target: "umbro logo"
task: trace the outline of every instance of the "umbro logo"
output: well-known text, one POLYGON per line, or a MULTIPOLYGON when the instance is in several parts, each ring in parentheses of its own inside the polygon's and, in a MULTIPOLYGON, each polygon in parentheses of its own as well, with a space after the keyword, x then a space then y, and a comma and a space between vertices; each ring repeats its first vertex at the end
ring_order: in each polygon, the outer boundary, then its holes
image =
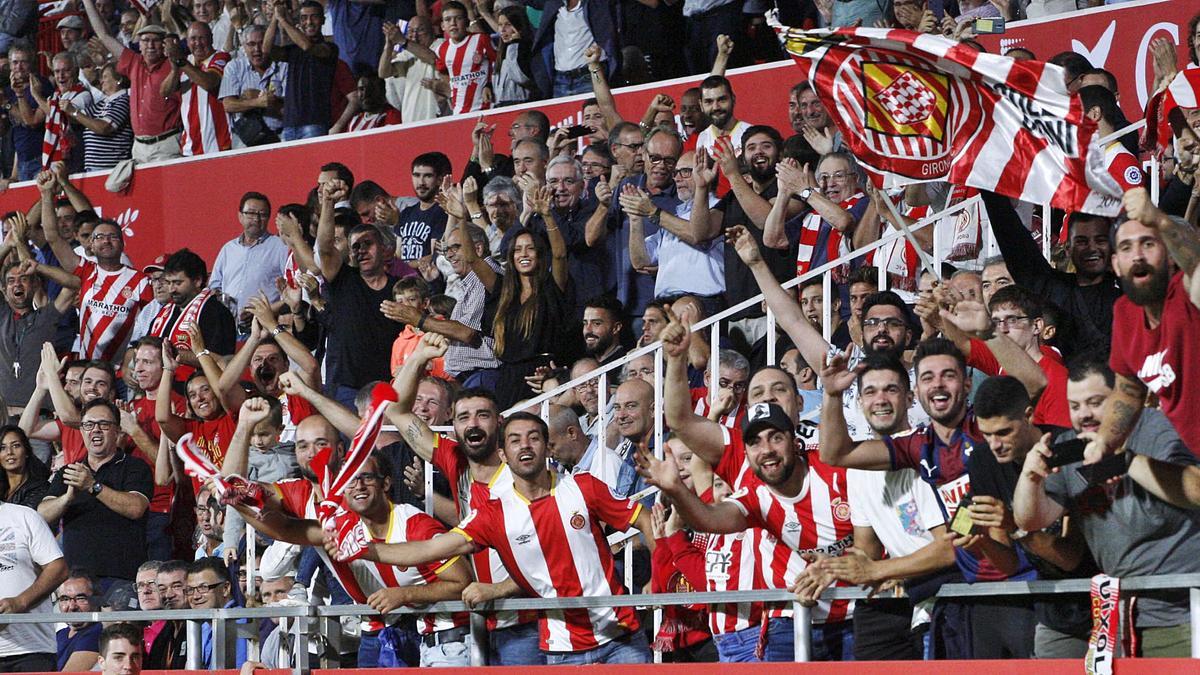
POLYGON ((516 543, 519 545, 523 545, 529 543, 533 539, 532 535, 528 534, 523 534, 516 537, 516 543))

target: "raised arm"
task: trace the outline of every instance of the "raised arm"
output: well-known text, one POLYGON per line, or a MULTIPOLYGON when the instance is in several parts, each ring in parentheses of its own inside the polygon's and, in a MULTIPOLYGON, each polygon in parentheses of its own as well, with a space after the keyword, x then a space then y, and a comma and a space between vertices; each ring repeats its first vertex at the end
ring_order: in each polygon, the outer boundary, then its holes
POLYGON ((666 357, 666 369, 663 380, 663 404, 666 425, 699 457, 712 466, 719 464, 725 450, 725 436, 720 425, 695 413, 691 405, 690 390, 687 377, 687 359, 689 343, 692 337, 689 326, 680 322, 673 311, 668 310, 669 325, 659 334, 666 357))
POLYGON ((686 487, 679 476, 679 470, 671 449, 667 447, 665 451, 664 459, 660 460, 648 453, 639 453, 637 459, 639 470, 649 485, 656 486, 671 498, 673 504, 684 521, 697 531, 721 534, 737 533, 746 530, 749 526, 745 515, 739 507, 728 501, 715 504, 706 504, 693 492, 686 487))
POLYGON ((52 173, 48 171, 43 171, 38 174, 36 181, 41 197, 40 209, 41 223, 45 237, 53 252, 65 270, 74 271, 81 261, 68 241, 63 238, 58 228, 54 202, 54 196, 57 183, 52 173))
POLYGON ((545 224, 545 230, 550 244, 552 263, 552 277, 561 291, 566 292, 569 278, 569 269, 567 245, 553 214, 551 206, 551 189, 542 185, 531 199, 534 210, 541 216, 545 224))
POLYGON ((331 282, 338 276, 343 264, 341 254, 334 245, 335 231, 334 217, 336 203, 345 199, 348 193, 348 188, 343 181, 336 179, 326 183, 319 188, 319 197, 320 209, 316 242, 321 274, 327 282, 331 282))
POLYGON ((423 421, 411 412, 416 395, 420 379, 426 371, 427 364, 430 360, 444 356, 449 345, 445 337, 436 333, 426 332, 421 338, 416 348, 409 356, 397 374, 393 384, 397 394, 397 402, 388 407, 387 416, 399 430, 415 453, 425 461, 432 461, 435 439, 433 433, 423 421))
POLYGON ((757 243, 745 227, 737 226, 729 229, 726 235, 726 246, 733 246, 739 257, 751 270, 769 308, 774 313, 777 325, 784 331, 797 347, 808 364, 822 364, 831 346, 820 333, 804 316, 793 294, 783 288, 761 256, 757 243))
POLYGON ((616 109, 615 99, 610 88, 602 61, 603 51, 598 44, 593 43, 584 52, 593 87, 593 91, 598 105, 605 118, 607 124, 610 129, 615 127, 624 120, 616 109))
POLYGON ((126 48, 126 47, 110 33, 107 23, 100 15, 96 8, 94 0, 82 0, 92 30, 118 62, 126 48))
POLYGON ((298 28, 292 20, 288 4, 280 2, 274 5, 275 10, 272 20, 273 25, 276 25, 286 33, 288 37, 297 47, 316 58, 325 59, 332 57, 334 53, 330 43, 326 41, 313 41, 302 31, 298 28))
POLYGON ((727 137, 720 137, 714 142, 713 153, 722 171, 728 179, 731 186, 731 190, 752 225, 761 230, 764 226, 772 205, 770 201, 755 191, 752 185, 742 179, 739 160, 731 140, 727 137))
POLYGON ((311 352, 289 331, 280 329, 277 316, 270 303, 262 293, 249 299, 247 308, 266 334, 273 337, 275 341, 294 365, 307 385, 315 389, 320 387, 320 371, 319 364, 311 352))
MULTIPOLYGON (((217 357, 206 348, 197 322, 193 321, 186 329, 192 351, 200 365, 203 372, 210 385, 221 382, 224 369, 217 357)), ((219 386, 214 387, 218 402, 225 413, 234 414, 241 406, 246 397, 246 391, 239 386, 224 391, 219 386)))
POLYGON ((613 190, 610 182, 601 178, 596 184, 594 191, 597 206, 585 224, 585 244, 589 247, 593 247, 605 241, 609 232, 609 224, 611 216, 611 205, 613 190))
POLYGON ((59 161, 52 164, 50 168, 58 184, 76 212, 81 212, 87 210, 94 210, 94 206, 88 197, 70 180, 67 167, 64 162, 59 161))
POLYGON ((1066 512, 1065 508, 1046 494, 1044 481, 1052 472, 1047 463, 1052 454, 1048 445, 1051 434, 1047 434, 1027 453, 1013 498, 1013 515, 1016 525, 1020 528, 1031 532, 1044 529, 1060 519, 1066 512))
POLYGON ((270 416, 270 404, 265 398, 259 397, 247 398, 242 404, 239 413, 236 427, 221 467, 221 474, 226 477, 234 475, 246 476, 247 472, 250 442, 250 438, 256 425, 270 416))
POLYGON ((355 413, 333 399, 325 396, 315 389, 306 384, 299 374, 291 372, 279 374, 279 383, 285 394, 299 397, 307 401, 340 432, 348 437, 352 438, 360 425, 360 419, 355 413))
POLYGON ((186 420, 179 416, 175 415, 171 408, 171 401, 172 385, 177 363, 173 355, 174 347, 164 341, 162 349, 163 373, 156 393, 155 408, 155 417, 164 436, 176 443, 186 432, 186 420))
POLYGON ((712 67, 709 75, 724 76, 726 72, 729 60, 734 50, 734 42, 730 36, 725 34, 720 34, 716 36, 716 42, 717 52, 712 67))
POLYGON ((693 205, 689 221, 691 231, 695 241, 707 241, 719 235, 723 224, 723 211, 709 208, 709 192, 717 174, 706 150, 698 147, 695 152, 695 166, 693 170, 693 205))
POLYGON ((820 376, 823 387, 820 428, 822 433, 819 451, 821 461, 829 465, 869 470, 886 470, 892 468, 891 455, 885 442, 878 440, 869 440, 856 443, 850 438, 843 410, 843 394, 854 383, 858 373, 847 369, 849 354, 854 348, 852 344, 846 351, 828 359, 828 363, 820 368, 820 376))
MULTIPOLYGON (((1005 334, 995 333, 989 315, 981 302, 960 300, 952 304, 952 309, 940 309, 941 325, 944 333, 958 345, 965 344, 964 354, 971 360, 972 345, 970 335, 984 341, 985 347, 1004 371, 1020 381, 1032 399, 1036 399, 1047 386, 1048 380, 1044 372, 1028 353, 1005 334)), ((941 287, 935 291, 935 297, 942 297, 941 287)))
MULTIPOLYGON (((456 529, 449 532, 438 535, 428 540, 393 544, 375 543, 369 544, 364 558, 378 562, 403 567, 416 566, 439 560, 444 560, 459 556, 469 555, 476 547, 461 530, 456 529)), ((326 546, 327 551, 331 548, 328 542, 326 546)))

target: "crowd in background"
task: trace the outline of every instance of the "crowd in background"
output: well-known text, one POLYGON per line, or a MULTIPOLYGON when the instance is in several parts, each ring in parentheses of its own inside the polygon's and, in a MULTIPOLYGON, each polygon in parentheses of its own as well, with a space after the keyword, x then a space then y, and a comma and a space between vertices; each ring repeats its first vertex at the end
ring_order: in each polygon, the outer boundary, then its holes
MULTIPOLYGON (((0 535, 11 543, 12 564, 0 568, 0 612, 117 610, 368 603, 378 612, 313 641, 321 655, 343 666, 468 666, 472 638, 466 614, 384 615, 402 604, 653 592, 788 589, 813 606, 814 659, 1083 658, 1093 621, 1087 598, 938 598, 943 583, 1198 572, 1200 481, 1194 332, 1200 322, 1198 109, 1182 110, 1156 176, 1140 169, 1148 153, 1129 135, 1105 148, 1104 167, 1125 194, 1120 218, 1056 212, 1045 228, 1041 206, 942 182, 884 191, 870 183, 809 82, 770 92, 739 92, 724 68, 779 56, 757 2, 346 3, 159 3, 147 14, 83 0, 86 17, 62 20, 64 52, 52 57, 54 84, 41 80, 25 27, 0 22, 8 53, 7 126, 13 178, 36 180, 38 201, 3 218, 0 371, 0 535), (523 111, 506 131, 478 122, 467 158, 431 152, 367 177, 336 161, 308 168, 305 202, 276 204, 255 189, 241 195, 236 213, 204 215, 231 237, 211 260, 185 249, 131 262, 120 224, 99 216, 72 176, 84 169, 225 149, 244 132, 270 143, 586 91, 581 126, 557 128, 536 108, 523 111), (618 114, 609 84, 708 72, 677 101, 659 94, 637 121, 618 114), (789 112, 787 130, 739 119, 738 96, 769 96, 789 112), (690 326, 760 294, 766 297, 721 321, 717 346, 690 326), (862 602, 820 599, 830 585, 869 585, 885 592, 862 602), (383 420, 365 458, 346 455, 361 423, 383 420), (960 204, 964 214, 899 237, 921 217, 960 204), (794 277, 864 249, 828 274, 785 289, 794 277), (632 527, 631 554, 614 555, 606 538, 632 527), (340 495, 323 494, 323 477, 351 466, 340 495), (609 377, 559 386, 621 361, 609 377), (662 342, 662 367, 653 352, 627 359, 632 350, 662 342), (433 464, 433 501, 425 500, 424 463, 433 464)), ((747 604, 669 607, 657 624, 633 608, 488 613, 488 664, 643 663, 654 649, 671 661, 793 660, 791 607, 747 604)), ((138 624, 0 624, 0 671, 111 669, 130 662, 180 670, 188 661, 185 621, 138 624)), ((960 3, 941 22, 923 2, 777 3, 795 26, 886 22, 972 41, 973 18, 1064 10, 1060 3, 960 3)), ((1187 592, 1141 593, 1129 618, 1129 655, 1190 655, 1187 592)), ((1006 56, 1055 62, 1103 136, 1126 127, 1115 78, 1077 53, 1041 54, 1028 44, 1006 56)), ((1179 48, 1162 39, 1152 45, 1156 90, 1200 63, 1200 16, 1179 48)), ((237 665, 274 667, 291 639, 273 619, 258 622, 259 663, 238 639, 237 665)), ((212 666, 213 629, 205 623, 199 662, 212 666)))

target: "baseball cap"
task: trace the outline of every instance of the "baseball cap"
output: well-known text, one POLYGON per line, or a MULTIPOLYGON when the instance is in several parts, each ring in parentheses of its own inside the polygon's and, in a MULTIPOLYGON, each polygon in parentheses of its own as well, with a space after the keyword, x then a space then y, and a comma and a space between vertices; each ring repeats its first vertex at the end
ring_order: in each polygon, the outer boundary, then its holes
POLYGON ((167 256, 164 254, 155 258, 153 262, 143 267, 141 272, 147 274, 154 270, 162 271, 165 267, 167 256))
POLYGON ((770 428, 791 434, 795 433, 795 425, 783 408, 776 404, 770 403, 758 403, 750 407, 743 422, 742 429, 742 437, 744 442, 748 443, 759 434, 762 430, 770 428))
POLYGON ((162 26, 157 24, 147 24, 136 32, 135 36, 139 36, 148 33, 152 33, 165 36, 170 32, 162 26))
POLYGON ((77 15, 73 15, 62 18, 55 26, 60 29, 67 28, 82 30, 85 28, 83 20, 77 15))

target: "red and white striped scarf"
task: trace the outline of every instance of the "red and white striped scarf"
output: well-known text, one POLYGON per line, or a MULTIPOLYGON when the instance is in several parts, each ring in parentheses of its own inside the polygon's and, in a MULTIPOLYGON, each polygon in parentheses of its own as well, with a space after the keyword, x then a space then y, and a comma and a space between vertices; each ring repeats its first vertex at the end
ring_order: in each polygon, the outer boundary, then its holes
MULTIPOLYGON (((797 259, 797 276, 807 273, 812 268, 816 247, 819 241, 823 220, 822 216, 817 211, 813 211, 803 217, 797 259)), ((828 238, 825 243, 825 263, 834 260, 841 255, 841 247, 843 239, 842 233, 831 227, 828 238)), ((860 192, 843 201, 839 204, 843 209, 850 210, 865 196, 860 192)), ((835 269, 835 278, 839 276, 835 269)))
POLYGON ((172 303, 163 307, 152 323, 150 334, 163 338, 164 342, 168 342, 179 347, 190 348, 190 341, 187 334, 187 328, 198 320, 205 303, 215 294, 209 289, 204 289, 193 298, 183 309, 178 319, 171 328, 170 333, 166 333, 168 323, 176 306, 172 303))
POLYGON ((68 121, 65 113, 62 109, 62 101, 71 99, 86 90, 81 83, 77 83, 65 92, 58 92, 48 99, 49 110, 44 123, 44 133, 42 147, 42 169, 48 169, 51 163, 63 160, 70 146, 71 139, 67 131, 68 121))

